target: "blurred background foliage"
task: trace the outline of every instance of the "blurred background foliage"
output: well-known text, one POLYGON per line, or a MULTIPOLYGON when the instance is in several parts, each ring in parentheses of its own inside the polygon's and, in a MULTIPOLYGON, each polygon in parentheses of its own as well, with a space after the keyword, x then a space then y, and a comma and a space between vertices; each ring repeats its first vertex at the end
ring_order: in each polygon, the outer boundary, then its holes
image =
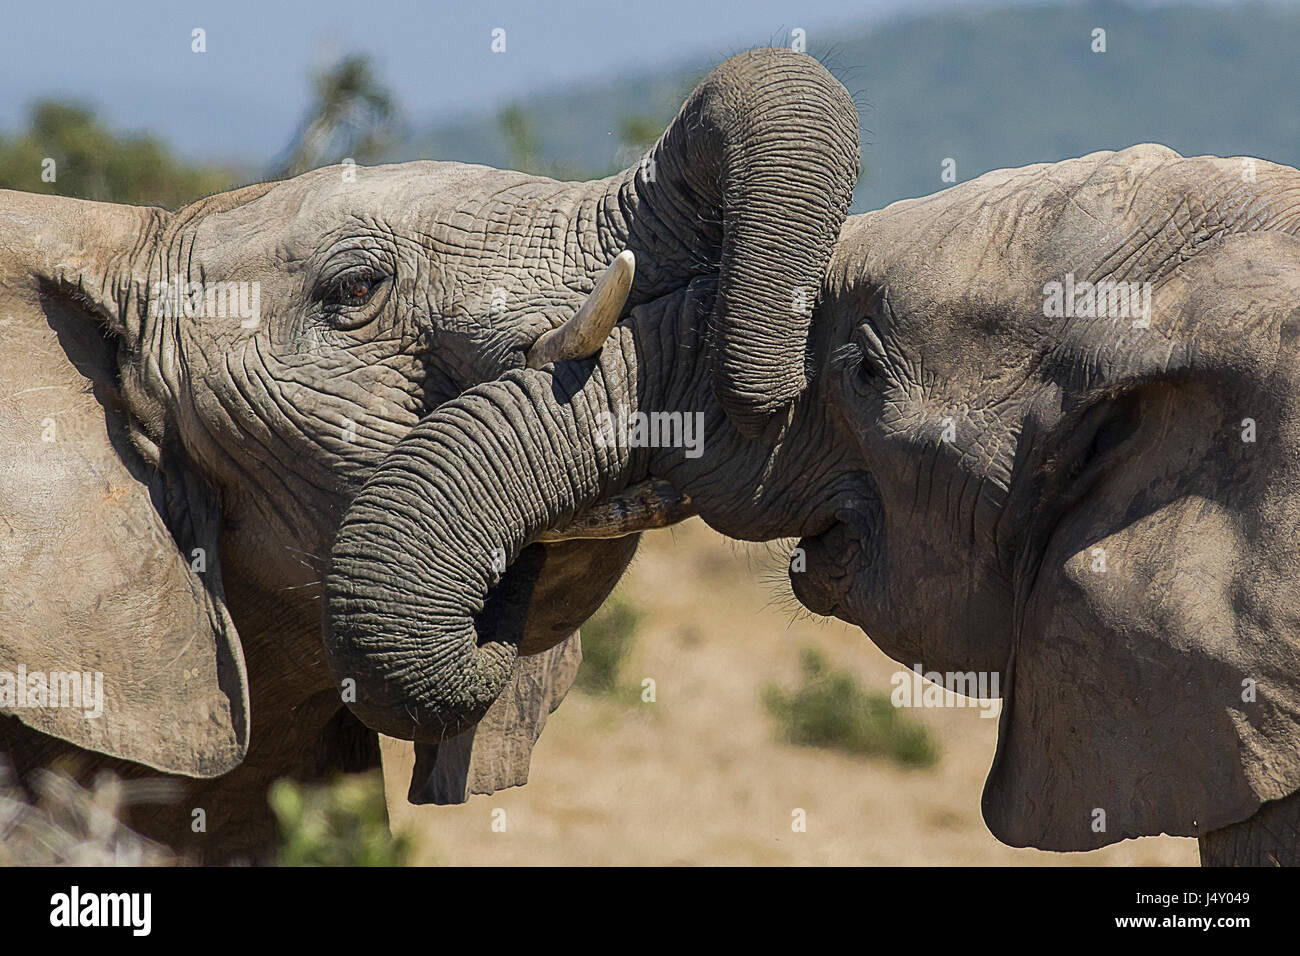
POLYGON ((19 784, 4 755, 0 755, 0 866, 167 866, 179 862, 168 848, 140 836, 120 822, 131 805, 175 799, 176 791, 171 781, 156 779, 124 781, 110 773, 100 773, 89 786, 80 786, 67 766, 38 772, 30 782, 34 793, 28 794, 19 784))
POLYGON ((634 645, 637 629, 643 618, 643 612, 626 598, 616 592, 581 628, 582 663, 574 685, 579 689, 593 695, 612 696, 618 694, 625 696, 629 702, 639 700, 640 688, 624 688, 622 678, 623 667, 634 645))
POLYGON ((777 721, 779 740, 798 745, 834 749, 861 756, 884 756, 903 766, 929 767, 938 761, 939 751, 925 725, 905 711, 894 706, 888 694, 863 690, 854 674, 833 668, 818 649, 810 647, 801 652, 801 685, 792 691, 786 691, 774 683, 763 688, 762 699, 767 711, 777 721))
POLYGON ((241 175, 240 170, 192 165, 178 158, 166 145, 148 135, 116 133, 106 128, 86 105, 46 100, 32 105, 26 129, 14 134, 0 135, 0 187, 40 193, 65 195, 97 200, 175 207, 189 200, 234 186, 241 175), (47 181, 47 160, 52 158, 54 181, 47 181))
POLYGON ((328 784, 304 785, 288 779, 277 780, 270 793, 270 803, 281 827, 279 864, 289 866, 401 866, 408 863, 411 848, 407 837, 390 835, 382 775, 376 771, 371 773, 345 775, 328 784))
POLYGON ((394 95, 378 81, 368 57, 353 54, 345 57, 332 68, 320 71, 313 80, 314 99, 282 159, 274 164, 274 178, 286 178, 348 158, 361 165, 379 161, 399 136, 398 112, 394 95))

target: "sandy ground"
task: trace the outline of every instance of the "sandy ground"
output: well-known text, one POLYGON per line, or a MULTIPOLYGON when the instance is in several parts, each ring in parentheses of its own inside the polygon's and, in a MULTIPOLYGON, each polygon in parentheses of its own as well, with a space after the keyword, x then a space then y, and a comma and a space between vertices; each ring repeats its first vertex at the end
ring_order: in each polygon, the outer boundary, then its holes
POLYGON ((619 592, 646 612, 622 680, 630 687, 620 700, 573 693, 551 718, 533 756, 530 784, 456 807, 411 807, 404 798, 409 776, 409 744, 384 741, 393 826, 415 836, 418 862, 452 864, 785 865, 789 864, 984 865, 1197 865, 1196 841, 1163 837, 1130 841, 1089 854, 1059 854, 1004 847, 989 834, 980 816, 980 791, 994 752, 997 720, 981 718, 979 708, 913 709, 943 749, 937 766, 906 770, 883 758, 861 758, 775 742, 774 724, 759 701, 763 685, 797 685, 801 647, 817 646, 839 667, 853 671, 865 687, 887 692, 897 666, 848 625, 796 615, 778 555, 726 541, 697 520, 648 536, 619 592), (640 703, 640 682, 646 676, 657 681, 657 703, 640 703), (794 810, 806 811, 806 832, 792 832, 794 810), (491 828, 495 809, 505 810, 505 833, 491 828))

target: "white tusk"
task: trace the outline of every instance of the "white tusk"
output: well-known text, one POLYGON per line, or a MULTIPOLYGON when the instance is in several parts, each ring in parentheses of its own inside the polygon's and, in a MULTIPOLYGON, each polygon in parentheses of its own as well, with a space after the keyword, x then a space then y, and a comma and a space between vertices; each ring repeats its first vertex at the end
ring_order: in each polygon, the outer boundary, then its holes
POLYGON ((527 367, 537 369, 553 362, 588 358, 599 351, 620 317, 633 283, 635 268, 635 256, 630 250, 623 250, 603 273, 591 293, 576 314, 561 326, 540 336, 532 346, 527 357, 527 367))

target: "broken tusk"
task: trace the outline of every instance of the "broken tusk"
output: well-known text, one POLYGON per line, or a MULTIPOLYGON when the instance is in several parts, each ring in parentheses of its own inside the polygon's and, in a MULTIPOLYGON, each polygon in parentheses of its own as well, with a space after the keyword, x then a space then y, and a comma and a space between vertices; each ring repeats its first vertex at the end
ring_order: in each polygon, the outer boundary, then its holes
POLYGON ((635 256, 630 250, 623 250, 603 273, 591 293, 576 314, 561 326, 540 336, 532 346, 527 357, 527 367, 536 369, 553 362, 588 358, 599 351, 620 317, 632 285, 635 271, 635 256))
POLYGON ((543 543, 583 539, 602 539, 617 538, 647 530, 666 527, 684 520, 695 514, 689 497, 676 491, 670 484, 659 479, 649 479, 632 486, 610 499, 598 502, 577 515, 565 526, 540 533, 532 540, 543 543))

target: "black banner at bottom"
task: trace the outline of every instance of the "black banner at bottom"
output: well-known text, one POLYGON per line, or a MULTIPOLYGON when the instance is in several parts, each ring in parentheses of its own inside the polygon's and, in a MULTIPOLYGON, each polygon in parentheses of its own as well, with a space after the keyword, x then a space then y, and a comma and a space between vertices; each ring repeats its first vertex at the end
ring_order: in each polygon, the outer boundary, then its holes
POLYGON ((387 931, 406 933, 421 922, 484 931, 490 936, 541 931, 562 947, 570 937, 578 945, 603 923, 606 943, 617 939, 611 932, 660 934, 678 929, 695 936, 713 926, 718 934, 767 932, 784 926, 795 932, 832 932, 840 920, 861 941, 904 934, 1003 933, 1022 929, 1085 938, 1101 936, 1181 939, 1191 933, 1226 939, 1261 928, 1274 932, 1289 929, 1300 880, 1291 870, 1101 869, 1062 867, 1027 869, 752 869, 700 870, 600 869, 470 871, 434 868, 380 869, 37 869, 0 871, 0 910, 9 944, 44 936, 98 937, 128 943, 150 939, 210 943, 291 936, 295 942, 374 943, 387 931))

